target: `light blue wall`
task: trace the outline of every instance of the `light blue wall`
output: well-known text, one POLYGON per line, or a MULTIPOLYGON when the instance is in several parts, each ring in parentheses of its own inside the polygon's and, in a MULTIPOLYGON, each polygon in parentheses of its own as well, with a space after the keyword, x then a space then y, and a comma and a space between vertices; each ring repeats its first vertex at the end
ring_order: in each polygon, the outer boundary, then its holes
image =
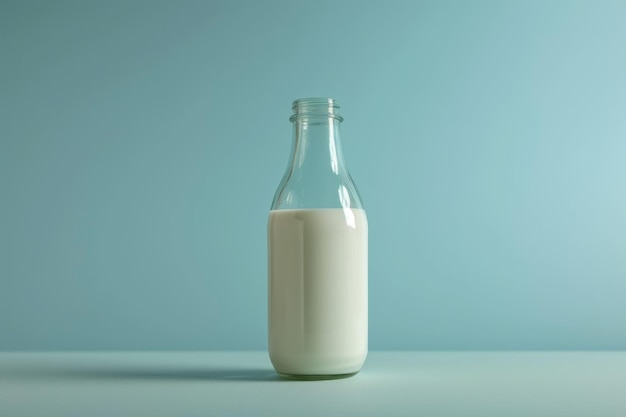
POLYGON ((0 349, 264 349, 266 341, 266 218, 271 199, 285 167, 291 139, 290 100, 304 96, 332 96, 342 102, 344 151, 369 213, 370 226, 370 347, 376 349, 625 349, 626 340, 626 2, 537 1, 409 2, 137 1, 2 1, 0 14, 0 349))

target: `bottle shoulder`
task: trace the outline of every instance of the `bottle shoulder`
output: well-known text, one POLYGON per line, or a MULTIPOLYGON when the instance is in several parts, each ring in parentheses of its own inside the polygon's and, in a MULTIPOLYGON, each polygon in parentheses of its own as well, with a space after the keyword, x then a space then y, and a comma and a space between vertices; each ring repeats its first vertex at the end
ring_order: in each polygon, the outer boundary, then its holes
POLYGON ((313 178, 306 178, 301 176, 291 175, 288 171, 283 178, 276 191, 271 207, 272 210, 297 209, 340 208, 345 208, 364 209, 362 201, 356 185, 348 173, 341 175, 337 175, 313 178))

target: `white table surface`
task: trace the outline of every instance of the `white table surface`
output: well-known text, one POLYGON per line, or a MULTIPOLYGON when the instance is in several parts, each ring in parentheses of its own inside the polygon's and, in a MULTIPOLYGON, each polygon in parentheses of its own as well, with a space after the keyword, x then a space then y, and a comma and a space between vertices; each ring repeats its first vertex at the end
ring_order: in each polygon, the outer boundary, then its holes
POLYGON ((265 352, 118 352, 0 353, 0 417, 36 416, 297 416, 499 416, 503 417, 522 416, 605 416, 626 417, 626 352, 371 352, 361 373, 349 379, 311 382, 281 380, 274 373, 265 352))

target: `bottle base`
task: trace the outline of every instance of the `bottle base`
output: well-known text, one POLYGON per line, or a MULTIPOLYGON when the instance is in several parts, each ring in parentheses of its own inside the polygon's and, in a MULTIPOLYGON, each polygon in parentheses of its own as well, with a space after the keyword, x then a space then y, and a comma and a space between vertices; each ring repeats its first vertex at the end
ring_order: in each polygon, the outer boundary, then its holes
POLYGON ((278 372, 278 374, 281 378, 290 380, 307 381, 329 380, 349 378, 357 374, 359 371, 354 372, 341 374, 323 374, 317 375, 295 374, 287 374, 278 372))

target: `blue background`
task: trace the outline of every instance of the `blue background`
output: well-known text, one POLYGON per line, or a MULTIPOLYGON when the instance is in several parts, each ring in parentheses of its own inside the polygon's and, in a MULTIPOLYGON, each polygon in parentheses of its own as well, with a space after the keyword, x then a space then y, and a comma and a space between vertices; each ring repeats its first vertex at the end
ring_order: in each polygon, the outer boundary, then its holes
POLYGON ((286 166, 291 139, 290 104, 296 97, 331 96, 342 103, 342 136, 348 165, 360 189, 370 221, 370 348, 375 349, 625 349, 626 337, 626 2, 536 1, 411 2, 294 1, 3 1, 0 11, 0 349, 264 349, 266 344, 266 220, 272 197, 286 166))

